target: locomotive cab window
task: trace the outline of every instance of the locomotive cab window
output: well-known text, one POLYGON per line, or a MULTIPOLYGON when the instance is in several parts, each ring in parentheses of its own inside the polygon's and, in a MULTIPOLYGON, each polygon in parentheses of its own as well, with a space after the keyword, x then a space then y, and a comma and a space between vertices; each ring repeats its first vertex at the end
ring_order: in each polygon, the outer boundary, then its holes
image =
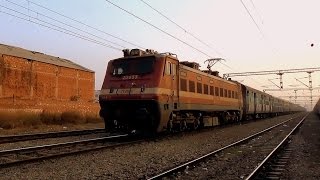
POLYGON ((112 73, 112 75, 116 76, 127 75, 135 75, 148 74, 152 72, 153 72, 155 60, 155 57, 140 57, 138 58, 126 59, 122 59, 114 60, 114 62, 112 64, 113 68, 112 73))

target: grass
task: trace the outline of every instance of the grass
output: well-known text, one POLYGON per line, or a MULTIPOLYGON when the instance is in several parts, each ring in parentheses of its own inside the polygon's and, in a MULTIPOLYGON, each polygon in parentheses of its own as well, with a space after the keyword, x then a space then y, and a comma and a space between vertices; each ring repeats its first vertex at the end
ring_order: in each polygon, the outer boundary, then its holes
POLYGON ((44 110, 39 112, 34 112, 26 110, 20 110, 10 111, 2 110, 0 113, 0 128, 7 129, 12 129, 20 127, 30 127, 37 128, 42 125, 55 125, 74 124, 97 123, 102 122, 102 120, 97 113, 85 113, 77 111, 66 111, 61 113, 57 112, 52 112, 48 110, 44 110))

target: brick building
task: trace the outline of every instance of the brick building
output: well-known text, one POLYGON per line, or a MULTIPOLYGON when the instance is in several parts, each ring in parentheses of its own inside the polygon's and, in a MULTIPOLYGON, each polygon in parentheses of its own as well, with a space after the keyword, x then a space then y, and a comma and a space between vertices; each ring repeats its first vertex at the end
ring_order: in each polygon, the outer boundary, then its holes
POLYGON ((90 101, 94 100, 94 90, 95 76, 94 72, 90 70, 72 62, 72 61, 52 56, 37 52, 31 51, 16 47, 0 44, 0 99, 13 98, 31 100, 58 100, 67 101, 71 100, 90 101))

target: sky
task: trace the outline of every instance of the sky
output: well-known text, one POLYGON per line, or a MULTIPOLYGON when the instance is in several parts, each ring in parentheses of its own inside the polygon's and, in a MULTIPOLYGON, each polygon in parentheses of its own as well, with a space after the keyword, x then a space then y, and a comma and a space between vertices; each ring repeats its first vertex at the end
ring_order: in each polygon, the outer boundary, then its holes
MULTIPOLYGON (((94 71, 96 75, 95 88, 100 90, 104 76, 107 64, 109 60, 122 57, 122 49, 142 48, 153 49, 159 52, 171 52, 176 54, 181 61, 194 61, 199 63, 202 69, 206 69, 205 60, 211 58, 222 58, 226 60, 215 64, 212 69, 219 71, 221 76, 225 73, 303 68, 311 68, 320 67, 320 21, 319 0, 186 0, 129 0, 96 0, 92 1, 82 0, 0 0, 0 43, 19 47, 71 60, 94 71), (109 3, 111 2, 141 18, 144 22, 109 3), (165 15, 168 19, 162 16, 145 3, 165 15)), ((260 90, 278 88, 272 83, 279 84, 279 75, 234 77, 231 78, 260 90)), ((308 84, 307 73, 283 74, 284 88, 307 88, 304 84, 308 84)), ((297 102, 306 107, 310 106, 310 92, 306 90, 298 90, 297 95, 297 102)), ((289 96, 295 96, 294 90, 281 92, 277 91, 269 93, 289 100, 289 96)), ((312 86, 320 88, 320 71, 312 74, 312 86)), ((320 96, 320 89, 313 90, 314 102, 320 96)))

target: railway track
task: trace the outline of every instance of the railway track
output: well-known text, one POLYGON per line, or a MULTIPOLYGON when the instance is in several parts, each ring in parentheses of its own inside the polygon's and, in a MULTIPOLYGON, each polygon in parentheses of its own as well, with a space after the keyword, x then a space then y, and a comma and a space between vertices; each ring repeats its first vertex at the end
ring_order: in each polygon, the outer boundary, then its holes
POLYGON ((55 132, 44 133, 28 134, 19 135, 5 136, 0 136, 0 144, 8 143, 12 143, 22 141, 33 140, 51 138, 56 138, 61 137, 74 136, 91 134, 100 133, 104 133, 105 131, 105 129, 99 128, 98 129, 82 130, 69 131, 55 132))
POLYGON ((135 143, 142 140, 140 138, 132 136, 126 134, 122 134, 124 135, 111 136, 99 138, 85 140, 54 144, 38 146, 21 148, 0 151, 0 168, 2 168, 20 164, 25 163, 52 158, 59 157, 96 150, 107 148, 111 148, 119 146, 124 145, 135 143))
POLYGON ((290 137, 296 132, 297 132, 307 116, 305 116, 290 132, 272 151, 263 161, 259 163, 259 164, 249 175, 246 179, 247 180, 260 179, 280 179, 285 167, 287 163, 290 159, 290 155, 292 151, 289 147, 288 144, 289 146, 290 137))
MULTIPOLYGON (((176 173, 185 171, 186 170, 190 168, 188 167, 193 167, 198 164, 204 162, 208 159, 217 155, 222 152, 232 148, 233 147, 238 146, 247 142, 250 140, 257 138, 263 134, 270 131, 275 128, 279 127, 292 120, 297 118, 299 117, 292 117, 292 118, 261 131, 242 139, 238 141, 232 143, 219 149, 215 150, 195 159, 186 162, 177 166, 175 166, 167 170, 148 178, 149 179, 159 179, 167 177, 172 178, 172 175, 176 174, 176 173)), ((305 119, 307 115, 302 118, 305 119)))

